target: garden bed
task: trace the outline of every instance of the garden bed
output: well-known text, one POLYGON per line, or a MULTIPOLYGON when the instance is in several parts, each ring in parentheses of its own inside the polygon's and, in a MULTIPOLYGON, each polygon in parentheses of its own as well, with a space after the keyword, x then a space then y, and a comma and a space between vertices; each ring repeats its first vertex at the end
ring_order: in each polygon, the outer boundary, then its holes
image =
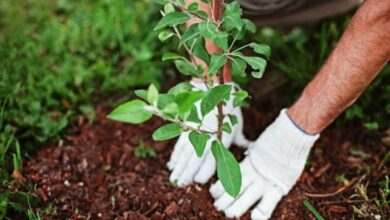
MULTIPOLYGON (((97 107, 97 119, 92 125, 84 118, 80 117, 77 126, 70 127, 59 144, 42 150, 35 157, 25 165, 23 173, 30 183, 36 185, 35 194, 46 204, 52 204, 51 212, 46 211, 47 219, 190 219, 225 219, 224 215, 215 210, 212 198, 208 192, 208 188, 215 178, 206 185, 195 184, 184 188, 178 188, 169 183, 169 172, 166 165, 176 140, 157 143, 151 140, 151 133, 164 123, 156 117, 144 124, 135 126, 111 121, 104 117, 111 109, 104 107, 97 107), (133 155, 142 140, 145 146, 154 147, 157 157, 140 158, 133 155)), ((369 183, 367 195, 372 198, 378 194, 379 183, 389 173, 386 164, 379 167, 388 149, 382 142, 379 135, 369 134, 361 128, 356 128, 353 123, 340 128, 332 127, 324 132, 312 151, 307 166, 297 185, 279 204, 271 219, 315 219, 302 202, 308 199, 325 219, 351 219, 353 206, 359 207, 366 202, 355 193, 356 185, 369 183), (341 183, 346 180, 350 180, 354 186, 346 186, 341 183), (323 198, 308 196, 307 193, 318 194, 323 198), (363 177, 369 168, 372 174, 363 177)), ((245 123, 245 135, 253 141, 277 115, 283 105, 279 98, 272 95, 257 96, 254 84, 250 90, 253 95, 251 108, 243 108, 245 123)), ((240 161, 243 157, 243 150, 233 147, 233 152, 240 161)), ((240 219, 251 219, 248 213, 240 219)), ((367 203, 370 208, 374 208, 371 203, 367 203)), ((41 211, 47 207, 42 205, 41 211)))

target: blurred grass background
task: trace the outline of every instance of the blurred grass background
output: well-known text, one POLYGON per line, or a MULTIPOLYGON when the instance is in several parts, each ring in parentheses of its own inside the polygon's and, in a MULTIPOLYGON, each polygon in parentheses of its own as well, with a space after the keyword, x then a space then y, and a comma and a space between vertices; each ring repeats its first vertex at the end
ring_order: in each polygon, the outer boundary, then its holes
MULTIPOLYGON (((38 201, 29 194, 30 188, 24 185, 23 190, 13 190, 15 171, 20 171, 22 167, 22 160, 31 157, 45 142, 57 140, 66 127, 72 124, 75 116, 82 115, 92 121, 94 120, 94 104, 98 103, 117 102, 128 97, 132 89, 144 86, 152 82, 162 86, 164 76, 174 77, 174 71, 169 63, 160 61, 161 56, 165 51, 174 50, 174 44, 162 43, 157 39, 157 33, 151 31, 159 18, 158 7, 148 0, 22 0, 1 0, 0 5, 0 219, 16 214, 32 219, 38 218, 30 207, 38 201)), ((328 20, 314 27, 304 28, 296 28, 287 32, 269 28, 260 29, 252 38, 260 42, 270 44, 273 49, 272 65, 289 80, 283 86, 292 93, 291 100, 295 99, 306 84, 322 64, 336 43, 350 19, 350 14, 339 18, 328 20)), ((390 69, 389 65, 364 94, 362 98, 341 117, 339 124, 346 120, 357 120, 366 128, 373 131, 389 128, 390 102, 390 69)))

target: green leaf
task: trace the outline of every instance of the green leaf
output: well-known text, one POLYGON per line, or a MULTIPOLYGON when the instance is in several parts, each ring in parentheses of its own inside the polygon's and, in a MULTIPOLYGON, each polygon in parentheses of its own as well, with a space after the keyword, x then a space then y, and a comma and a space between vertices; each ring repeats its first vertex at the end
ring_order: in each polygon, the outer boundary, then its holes
POLYGON ((234 57, 233 59, 232 57, 232 65, 231 72, 232 70, 232 75, 239 75, 244 77, 246 76, 245 71, 245 70, 247 66, 246 62, 242 59, 238 57, 234 57))
POLYGON ((227 57, 225 55, 219 54, 214 54, 210 56, 212 57, 211 58, 210 62, 209 71, 210 76, 215 76, 217 73, 223 66, 227 61, 227 57))
POLYGON ((187 121, 189 121, 197 123, 201 123, 201 121, 198 114, 198 111, 195 105, 194 105, 191 109, 190 113, 187 119, 187 121))
POLYGON ((158 4, 164 5, 169 1, 167 0, 154 0, 152 1, 158 4))
POLYGON ((178 124, 172 123, 171 124, 167 124, 161 127, 154 132, 152 136, 153 140, 158 141, 168 140, 177 137, 181 132, 181 128, 178 124))
POLYGON ((175 12, 175 7, 172 5, 174 4, 168 3, 164 5, 164 10, 165 14, 169 14, 170 13, 175 12))
POLYGON ((185 60, 175 60, 174 63, 179 72, 183 73, 185 75, 189 75, 194 76, 199 78, 200 77, 197 71, 193 65, 189 61, 185 60))
POLYGON ((157 102, 159 96, 159 93, 155 85, 154 84, 150 84, 149 89, 148 87, 147 100, 150 104, 158 103, 157 102))
POLYGON ((187 8, 189 11, 193 11, 198 10, 199 5, 197 4, 199 3, 194 2, 190 4, 189 4, 187 8))
POLYGON ((262 78, 264 73, 264 69, 260 69, 259 71, 255 71, 251 72, 251 74, 254 78, 258 78, 258 79, 262 78))
POLYGON ((379 129, 379 125, 378 122, 374 121, 375 122, 367 122, 362 125, 367 129, 371 131, 374 131, 379 129))
POLYGON ((182 24, 189 20, 191 18, 190 15, 186 14, 182 12, 173 12, 164 16, 158 23, 154 29, 154 30, 158 30, 166 27, 169 26, 177 25, 182 24))
POLYGON ((253 57, 241 56, 241 58, 251 66, 253 70, 257 70, 259 71, 254 71, 251 73, 253 77, 257 78, 261 78, 265 70, 267 64, 265 59, 258 57, 253 57))
POLYGON ((212 0, 201 0, 201 2, 206 3, 211 3, 212 0))
POLYGON ((238 120, 237 116, 232 114, 228 114, 229 119, 232 125, 233 126, 237 124, 238 124, 238 120))
POLYGON ((139 97, 145 100, 147 100, 147 96, 148 92, 145 90, 140 90, 142 89, 138 90, 135 90, 135 94, 139 97))
POLYGON ((172 60, 180 59, 183 60, 187 60, 186 58, 177 54, 170 52, 166 52, 165 54, 164 52, 162 59, 163 61, 172 60))
POLYGON ((212 22, 208 20, 206 21, 204 21, 198 24, 198 29, 201 36, 208 39, 214 39, 218 34, 217 26, 212 22))
POLYGON ((163 31, 159 33, 158 37, 161 42, 163 42, 168 39, 172 37, 173 35, 174 37, 174 33, 170 31, 163 31))
POLYGON ((179 114, 184 114, 190 111, 194 104, 203 97, 204 93, 203 91, 192 91, 183 93, 178 94, 175 98, 175 101, 178 105, 179 110, 179 114))
POLYGON ((226 192, 233 197, 237 197, 239 194, 241 188, 242 180, 241 172, 239 164, 231 152, 225 148, 219 140, 215 140, 212 144, 211 150, 217 162, 217 173, 218 177, 222 184, 226 192))
POLYGON ((158 103, 157 105, 158 109, 163 109, 167 107, 169 105, 176 102, 175 101, 175 100, 173 95, 169 94, 160 94, 158 99, 158 103))
POLYGON ((270 58, 271 54, 271 50, 270 46, 269 46, 265 44, 252 43, 248 45, 252 48, 253 48, 254 51, 259 54, 263 55, 268 59, 270 58))
POLYGON ((222 130, 229 134, 231 134, 232 130, 231 125, 230 127, 229 123, 225 123, 227 122, 223 123, 222 128, 222 130))
POLYGON ((199 36, 200 34, 198 30, 198 23, 191 25, 187 30, 182 36, 179 43, 179 48, 183 45, 189 41, 191 42, 193 40, 199 36))
POLYGON ((201 10, 194 10, 196 11, 192 11, 204 19, 207 20, 209 16, 208 15, 205 11, 201 10))
POLYGON ((224 33, 221 33, 217 35, 213 40, 214 43, 223 50, 225 51, 228 50, 228 35, 224 33))
POLYGON ((247 19, 243 19, 243 20, 245 24, 245 29, 250 32, 253 33, 257 32, 256 31, 256 25, 251 21, 247 19))
POLYGON ((224 100, 228 100, 230 96, 230 94, 232 87, 231 85, 228 85, 224 84, 226 85, 221 85, 214 87, 207 91, 206 95, 203 98, 201 102, 201 114, 204 116, 213 110, 220 102, 224 100))
POLYGON ((210 58, 208 53, 205 48, 205 44, 203 38, 201 37, 199 37, 194 43, 192 46, 192 50, 194 55, 202 60, 208 65, 210 62, 210 58))
POLYGON ((240 29, 242 30, 233 29, 231 32, 232 38, 236 39, 237 42, 237 40, 241 40, 245 37, 246 31, 246 29, 244 28, 240 29))
POLYGON ((244 91, 245 90, 241 90, 239 91, 238 91, 232 94, 234 96, 235 96, 233 100, 233 107, 237 107, 242 105, 244 102, 244 101, 248 96, 248 92, 244 91))
POLYGON ((178 105, 175 103, 169 103, 169 104, 165 106, 162 110, 163 113, 166 114, 176 114, 178 111, 178 105))
POLYGON ((202 133, 199 133, 195 131, 191 131, 189 135, 189 138, 190 142, 193 146, 198 157, 200 157, 203 155, 207 142, 210 138, 210 135, 202 133))
POLYGON ((113 110, 107 117, 112 120, 117 121, 129 123, 138 124, 144 122, 152 117, 152 112, 145 110, 146 103, 140 100, 134 100, 122 104, 113 110))
POLYGON ((242 11, 240 6, 237 1, 235 1, 233 2, 225 5, 225 9, 223 15, 222 14, 223 21, 223 25, 225 30, 230 31, 234 29, 236 29, 240 31, 243 27, 244 23, 242 19, 241 20, 242 11))
POLYGON ((181 83, 180 83, 171 88, 168 92, 168 94, 177 95, 180 93, 187 92, 191 91, 193 87, 189 82, 183 82, 181 83))

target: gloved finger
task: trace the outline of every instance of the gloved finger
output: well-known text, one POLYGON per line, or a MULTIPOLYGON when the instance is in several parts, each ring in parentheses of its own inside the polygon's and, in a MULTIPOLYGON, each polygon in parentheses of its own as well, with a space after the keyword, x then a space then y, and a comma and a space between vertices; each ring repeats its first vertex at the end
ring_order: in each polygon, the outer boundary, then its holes
MULTIPOLYGON (((236 198, 235 198, 231 196, 223 190, 224 192, 220 197, 215 200, 214 205, 217 209, 218 210, 223 210, 227 208, 236 201, 236 198)), ((249 178, 243 178, 242 183, 239 196, 240 195, 246 192, 247 189, 249 189, 253 188, 252 180, 249 178)), ((253 192, 256 189, 252 189, 253 192)))
POLYGON ((206 156, 204 156, 200 158, 195 154, 192 154, 191 158, 188 159, 188 164, 190 165, 186 167, 186 168, 177 179, 177 185, 180 187, 187 185, 193 182, 193 179, 196 174, 202 166, 203 162, 204 164, 205 157, 206 156))
MULTIPOLYGON (((216 183, 212 184, 209 190, 210 193, 214 199, 216 199, 220 197, 225 191, 221 183, 221 181, 217 181, 216 183)), ((246 169, 246 167, 244 164, 248 163, 246 161, 248 160, 244 160, 241 165, 241 168, 242 176, 246 176, 247 174, 248 169, 246 169)), ((243 178, 243 183, 241 189, 242 190, 246 188, 245 184, 249 184, 248 185, 252 182, 245 180, 249 178, 243 178)))
POLYGON ((254 208, 251 214, 251 218, 254 220, 265 220, 270 218, 276 206, 283 196, 282 192, 280 191, 278 187, 272 187, 269 191, 265 193, 262 199, 258 205, 254 208))
POLYGON ((243 126, 244 126, 242 117, 241 112, 236 113, 236 114, 238 118, 238 123, 234 128, 234 136, 233 143, 238 146, 244 148, 249 148, 249 146, 251 143, 251 141, 247 140, 243 133, 243 126))
POLYGON ((220 197, 224 192, 224 189, 220 181, 218 181, 211 186, 209 191, 214 199, 216 199, 220 197))
POLYGON ((264 191, 264 188, 260 187, 256 184, 258 183, 251 185, 244 190, 243 191, 239 197, 228 207, 224 211, 226 216, 230 218, 236 217, 240 217, 243 214, 256 202, 261 198, 264 191))
POLYGON ((229 206, 234 202, 235 198, 231 196, 225 192, 219 197, 219 198, 215 200, 214 204, 215 208, 219 211, 223 210, 229 206))
POLYGON ((242 130, 237 130, 236 133, 235 137, 233 141, 234 144, 242 148, 248 148, 254 143, 252 142, 247 139, 246 138, 243 133, 242 130))
POLYGON ((197 173, 196 173, 194 178, 195 182, 197 182, 203 184, 207 182, 214 174, 216 170, 216 162, 210 150, 204 155, 205 159, 201 165, 201 166, 197 173))
POLYGON ((180 159, 180 154, 184 151, 185 147, 188 143, 188 135, 184 133, 179 137, 179 138, 177 142, 174 147, 174 149, 172 153, 169 161, 167 164, 167 166, 169 170, 173 170, 178 160, 179 157, 180 159))
POLYGON ((187 159, 190 158, 193 153, 194 153, 192 148, 185 146, 187 147, 184 147, 183 151, 180 155, 169 178, 171 182, 175 182, 182 173, 186 168, 189 160, 187 159))

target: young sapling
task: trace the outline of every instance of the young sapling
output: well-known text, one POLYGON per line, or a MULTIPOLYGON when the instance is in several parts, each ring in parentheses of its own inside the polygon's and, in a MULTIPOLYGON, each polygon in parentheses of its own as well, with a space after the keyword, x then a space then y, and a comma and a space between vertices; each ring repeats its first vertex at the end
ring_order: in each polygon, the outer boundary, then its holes
POLYGON ((212 14, 209 18, 206 12, 199 9, 198 3, 185 4, 184 0, 153 0, 165 8, 161 11, 162 17, 153 30, 160 31, 159 38, 163 42, 169 39, 176 38, 173 42, 177 42, 179 51, 185 50, 190 59, 176 53, 170 52, 163 54, 162 61, 173 61, 178 71, 184 75, 201 79, 206 87, 206 91, 193 90, 193 86, 186 82, 180 83, 172 88, 166 93, 160 93, 152 83, 147 90, 138 90, 134 93, 140 98, 122 104, 112 111, 107 117, 113 120, 136 124, 145 122, 154 115, 163 119, 169 123, 157 129, 152 136, 154 140, 160 141, 175 138, 183 132, 189 132, 189 141, 193 146, 197 156, 202 157, 208 142, 211 142, 211 151, 217 163, 217 174, 227 193, 234 197, 239 194, 241 186, 241 173, 239 164, 233 155, 223 144, 221 140, 224 133, 230 133, 233 127, 238 123, 237 116, 224 111, 223 107, 227 101, 232 100, 234 109, 240 107, 248 96, 248 92, 237 88, 233 88, 233 84, 226 84, 222 72, 223 66, 231 63, 231 73, 246 76, 246 70, 251 68, 251 75, 256 78, 261 78, 266 68, 267 60, 270 56, 271 51, 269 45, 251 43, 238 47, 237 42, 243 38, 247 32, 256 32, 256 27, 252 22, 242 18, 242 11, 239 4, 235 1, 226 4, 220 0, 201 0, 209 5, 212 14), (205 116, 217 108, 218 126, 216 130, 206 129, 203 123, 205 116), (205 47, 205 40, 210 40, 221 49, 219 53, 209 53, 205 47), (194 17, 201 21, 185 28, 185 23, 194 17), (252 48, 256 56, 247 56, 242 51, 247 48, 252 48), (196 61, 201 60, 207 68, 196 61), (187 122, 194 123, 198 126, 192 126, 187 122), (218 79, 220 83, 215 83, 213 79, 218 79))

